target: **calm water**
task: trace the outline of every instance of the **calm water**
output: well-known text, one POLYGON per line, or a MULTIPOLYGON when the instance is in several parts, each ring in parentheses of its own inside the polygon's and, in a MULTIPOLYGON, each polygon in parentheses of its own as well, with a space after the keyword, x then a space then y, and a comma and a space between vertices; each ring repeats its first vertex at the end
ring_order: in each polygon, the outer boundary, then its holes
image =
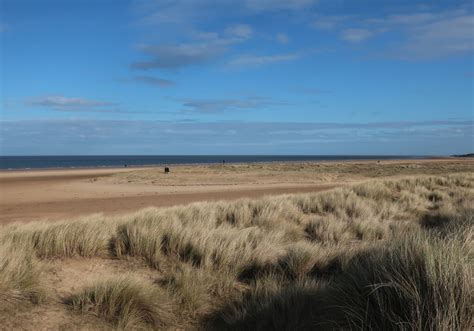
POLYGON ((0 156, 0 169, 31 169, 54 168, 81 168, 104 167, 143 166, 179 164, 214 163, 221 163, 223 159, 227 163, 273 162, 271 161, 320 161, 343 160, 384 160, 406 158, 423 158, 419 156, 372 156, 368 155, 362 156, 353 156, 349 155, 343 156, 328 156, 320 155, 316 156, 308 155, 294 155, 290 156, 274 155, 257 156, 253 155, 208 155, 191 156, 186 156, 0 156))

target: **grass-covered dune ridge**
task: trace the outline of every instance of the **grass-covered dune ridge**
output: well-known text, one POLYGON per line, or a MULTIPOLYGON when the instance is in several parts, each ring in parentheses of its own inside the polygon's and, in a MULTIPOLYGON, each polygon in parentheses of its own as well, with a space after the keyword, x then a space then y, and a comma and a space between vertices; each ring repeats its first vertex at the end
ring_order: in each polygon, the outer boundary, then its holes
POLYGON ((205 186, 251 184, 263 185, 267 184, 332 184, 336 182, 344 182, 393 176, 424 175, 438 175, 453 173, 474 171, 474 165, 472 160, 464 159, 424 159, 420 160, 365 161, 333 162, 272 162, 268 163, 218 164, 184 166, 171 166, 171 173, 164 173, 162 167, 126 171, 107 176, 97 178, 98 182, 137 184, 146 184, 155 185, 162 188, 168 186, 176 188, 181 186, 192 185, 205 186))
POLYGON ((209 202, 159 209, 151 208, 120 217, 93 216, 81 220, 46 223, 12 224, 0 228, 0 321, 14 327, 23 327, 15 313, 21 305, 23 316, 53 307, 65 316, 60 325, 67 326, 67 318, 87 319, 89 328, 126 328, 305 329, 443 329, 471 329, 473 320, 473 230, 474 175, 467 173, 438 176, 419 176, 394 180, 376 180, 319 193, 277 196, 254 200, 242 199, 235 202, 209 202), (75 279, 72 286, 65 284, 59 294, 53 284, 64 275, 86 274, 87 280, 75 279), (101 270, 107 270, 107 277, 102 277, 101 270))

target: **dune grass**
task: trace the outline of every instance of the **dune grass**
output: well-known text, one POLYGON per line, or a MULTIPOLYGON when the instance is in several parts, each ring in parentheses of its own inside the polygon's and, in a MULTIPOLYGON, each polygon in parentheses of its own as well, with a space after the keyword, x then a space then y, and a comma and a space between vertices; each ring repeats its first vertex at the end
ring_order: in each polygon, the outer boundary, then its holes
POLYGON ((242 199, 235 202, 198 203, 161 209, 151 208, 129 215, 107 218, 99 215, 76 221, 8 225, 0 229, 0 302, 20 303, 19 296, 46 307, 50 301, 41 299, 52 289, 42 286, 43 267, 53 260, 80 257, 86 265, 89 258, 144 261, 153 279, 122 276, 118 273, 74 289, 64 304, 79 313, 96 315, 121 329, 201 328, 220 329, 364 329, 381 330, 470 329, 473 322, 473 230, 474 174, 463 173, 443 176, 420 176, 396 180, 378 180, 319 193, 276 196, 254 200, 242 199))
POLYGON ((433 234, 405 234, 388 243, 376 244, 369 248, 362 250, 350 258, 346 262, 330 282, 319 282, 314 278, 300 279, 286 286, 274 286, 270 293, 256 287, 241 297, 225 306, 208 321, 208 328, 217 329, 241 330, 256 329, 260 330, 277 329, 291 330, 295 329, 348 330, 467 330, 472 329, 473 317, 472 303, 473 299, 472 265, 473 261, 468 247, 472 242, 458 241, 459 237, 444 240, 433 234))
POLYGON ((99 280, 94 284, 71 296, 65 302, 73 309, 85 313, 92 313, 114 324, 120 329, 143 328, 149 327, 156 328, 171 324, 172 317, 168 307, 169 303, 164 293, 159 291, 157 288, 143 281, 124 276, 118 276, 116 277, 103 280, 99 280))
POLYGON ((197 185, 249 184, 316 183, 332 183, 336 181, 343 181, 405 175, 441 175, 450 173, 474 171, 474 165, 472 161, 450 160, 410 160, 388 161, 322 162, 279 162, 240 164, 228 164, 190 165, 171 166, 171 172, 166 174, 161 167, 127 171, 115 174, 111 176, 96 178, 100 181, 131 184, 137 183, 164 186, 197 185))
POLYGON ((35 303, 39 303, 45 298, 45 292, 42 288, 40 279, 41 267, 33 252, 27 247, 14 248, 8 245, 0 244, 0 305, 5 306, 26 300, 35 303))
POLYGON ((422 330, 468 330, 472 325, 472 315, 473 285, 468 268, 472 265, 473 261, 464 243, 451 240, 442 240, 434 236, 406 234, 409 238, 396 239, 389 245, 378 245, 368 251, 359 253, 351 260, 324 295, 327 297, 329 311, 327 320, 333 319, 337 326, 346 329, 361 329, 382 330, 399 329, 422 330))

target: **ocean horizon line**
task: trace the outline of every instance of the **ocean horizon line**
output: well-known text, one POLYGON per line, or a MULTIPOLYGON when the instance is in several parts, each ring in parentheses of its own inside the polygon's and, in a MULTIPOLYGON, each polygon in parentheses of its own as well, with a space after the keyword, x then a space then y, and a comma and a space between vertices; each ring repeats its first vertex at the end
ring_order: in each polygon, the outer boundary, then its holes
POLYGON ((89 168, 141 167, 148 167, 166 165, 179 165, 233 163, 253 163, 276 162, 331 161, 368 160, 423 159, 434 156, 408 155, 49 155, 51 156, 0 156, 0 170, 56 169, 89 168))

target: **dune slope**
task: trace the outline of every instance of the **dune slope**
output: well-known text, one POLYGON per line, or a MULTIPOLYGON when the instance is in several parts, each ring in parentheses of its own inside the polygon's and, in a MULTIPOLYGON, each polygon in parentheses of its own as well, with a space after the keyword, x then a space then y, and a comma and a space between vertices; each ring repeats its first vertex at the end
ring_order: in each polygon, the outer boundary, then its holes
POLYGON ((97 215, 82 219, 45 223, 11 224, 0 227, 0 323, 7 328, 134 329, 200 328, 215 329, 331 329, 337 328, 404 329, 468 329, 472 326, 473 274, 473 228, 474 175, 467 173, 449 175, 413 177, 393 180, 376 180, 323 192, 275 196, 255 200, 243 199, 233 202, 205 202, 166 208, 149 208, 133 214, 118 216, 97 215))

